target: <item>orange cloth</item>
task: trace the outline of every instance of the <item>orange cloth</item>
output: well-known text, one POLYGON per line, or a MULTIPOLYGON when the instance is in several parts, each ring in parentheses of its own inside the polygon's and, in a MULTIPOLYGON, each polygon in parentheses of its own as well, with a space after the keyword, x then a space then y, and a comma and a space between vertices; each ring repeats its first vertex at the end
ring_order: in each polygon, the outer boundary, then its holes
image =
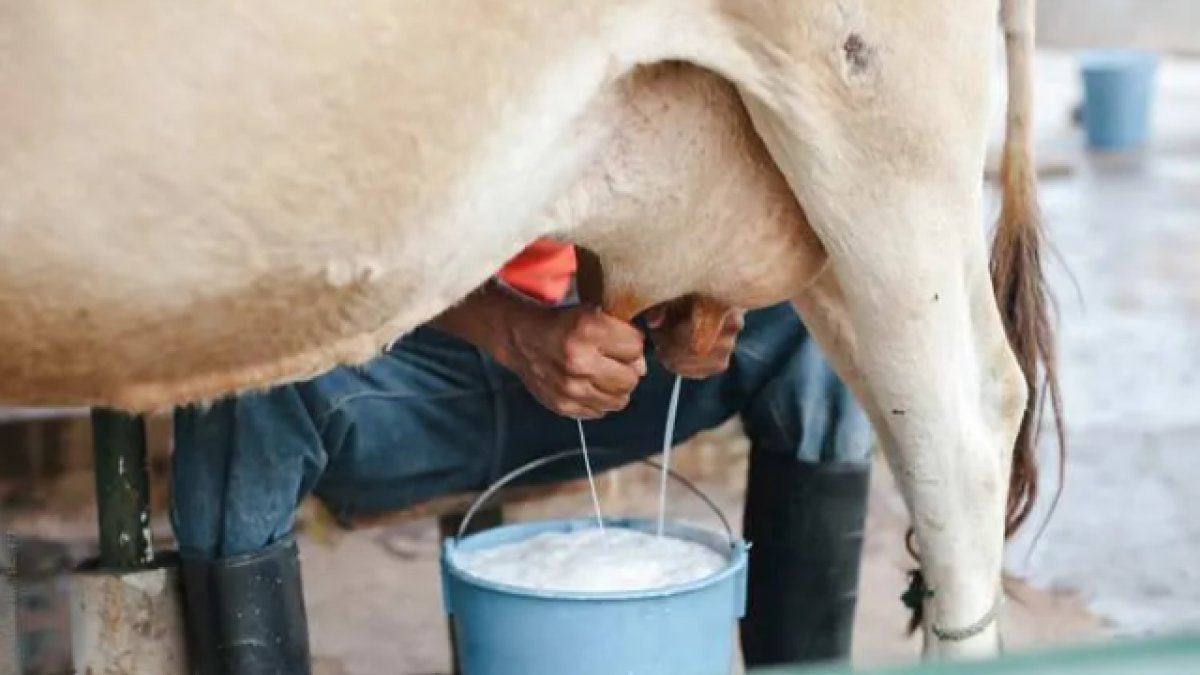
POLYGON ((542 302, 553 304, 561 302, 566 296, 570 288, 571 280, 577 269, 577 260, 574 246, 548 239, 540 239, 531 244, 502 268, 498 275, 505 283, 519 291, 542 302))

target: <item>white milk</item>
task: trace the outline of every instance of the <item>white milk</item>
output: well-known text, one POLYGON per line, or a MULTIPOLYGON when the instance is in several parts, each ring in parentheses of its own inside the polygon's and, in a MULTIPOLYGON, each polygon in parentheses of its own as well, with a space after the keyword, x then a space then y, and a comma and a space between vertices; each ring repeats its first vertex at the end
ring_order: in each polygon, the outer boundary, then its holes
POLYGON ((592 528, 566 533, 544 533, 523 541, 477 551, 463 551, 458 554, 459 564, 470 573, 488 580, 515 586, 544 590, 600 592, 645 590, 694 581, 715 573, 728 564, 725 557, 707 546, 667 536, 661 537, 625 528, 608 527, 603 530, 592 528))

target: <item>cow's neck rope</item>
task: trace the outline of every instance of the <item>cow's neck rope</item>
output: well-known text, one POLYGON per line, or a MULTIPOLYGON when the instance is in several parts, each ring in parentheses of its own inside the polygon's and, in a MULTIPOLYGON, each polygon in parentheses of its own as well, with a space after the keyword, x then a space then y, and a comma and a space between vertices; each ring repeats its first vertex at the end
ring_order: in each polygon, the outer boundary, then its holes
MULTIPOLYGON (((662 446, 664 458, 660 471, 660 488, 657 527, 657 536, 661 538, 664 529, 667 480, 670 469, 670 457, 678 406, 682 377, 677 375, 673 387, 669 404, 662 446)), ((576 418, 578 432, 593 505, 598 525, 602 532, 604 529, 604 523, 594 476, 582 421, 576 418)))

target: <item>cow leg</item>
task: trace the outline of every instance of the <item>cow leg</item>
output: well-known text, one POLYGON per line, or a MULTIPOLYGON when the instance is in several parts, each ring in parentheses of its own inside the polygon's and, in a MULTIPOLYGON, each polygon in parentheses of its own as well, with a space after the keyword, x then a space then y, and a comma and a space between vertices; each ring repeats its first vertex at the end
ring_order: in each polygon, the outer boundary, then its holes
MULTIPOLYGON (((931 594, 923 598, 925 649, 929 656, 984 656, 999 650, 999 632, 993 617, 1000 592, 1009 477, 1027 396, 1023 372, 1011 348, 991 286, 983 224, 982 185, 991 92, 996 3, 922 2, 777 3, 771 16, 751 10, 739 18, 772 38, 762 67, 771 70, 767 85, 739 81, 748 112, 828 256, 828 266, 817 282, 793 297, 806 323, 871 420, 911 515, 923 577, 931 594)), ((1033 210, 1032 186, 1012 172, 1026 164, 1009 162, 1005 186, 1006 216, 997 232, 1017 240, 1002 258, 1016 273, 997 277, 1037 280, 1036 243, 1022 217, 1033 210)), ((1028 156, 1017 114, 1009 117, 1010 160, 1028 156)), ((1037 307, 1019 307, 1018 323, 1039 319, 1037 307)), ((1011 113, 1023 110, 1018 97, 1010 99, 1011 113)))
POLYGON ((921 228, 909 228, 903 235, 858 239, 855 249, 834 257, 832 267, 794 303, 840 374, 862 402, 875 428, 912 517, 923 575, 931 594, 924 599, 925 653, 930 656, 984 656, 998 651, 999 633, 994 617, 999 601, 1006 497, 1012 450, 1026 400, 1022 374, 1008 345, 990 288, 981 238, 973 227, 953 236, 923 236, 921 228))

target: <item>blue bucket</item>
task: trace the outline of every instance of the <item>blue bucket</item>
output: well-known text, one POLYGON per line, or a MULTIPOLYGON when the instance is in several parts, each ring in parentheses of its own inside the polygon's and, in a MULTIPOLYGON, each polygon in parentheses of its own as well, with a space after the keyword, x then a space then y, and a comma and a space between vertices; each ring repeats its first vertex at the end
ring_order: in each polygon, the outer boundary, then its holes
POLYGON ((1155 54, 1136 50, 1099 50, 1084 53, 1082 60, 1082 76, 1084 93, 1083 122, 1089 147, 1102 150, 1123 150, 1143 146, 1148 140, 1152 118, 1155 81, 1158 61, 1155 54))
MULTIPOLYGON (((458 661, 465 675, 728 675, 734 669, 736 625, 745 612, 747 545, 734 537, 726 519, 717 511, 728 532, 723 536, 709 530, 677 523, 665 523, 664 534, 704 545, 726 556, 728 563, 716 573, 691 583, 631 592, 563 592, 515 587, 481 578, 464 570, 457 562, 458 554, 513 543, 547 532, 567 532, 596 527, 595 518, 540 521, 499 527, 466 537, 447 538, 441 560, 443 600, 454 626, 458 661)), ((631 528, 653 533, 657 531, 657 520, 630 518, 605 518, 605 526, 631 528)), ((463 530, 475 509, 494 491, 488 490, 464 519, 463 530)), ((672 472, 678 479, 712 505, 695 487, 672 472)))

